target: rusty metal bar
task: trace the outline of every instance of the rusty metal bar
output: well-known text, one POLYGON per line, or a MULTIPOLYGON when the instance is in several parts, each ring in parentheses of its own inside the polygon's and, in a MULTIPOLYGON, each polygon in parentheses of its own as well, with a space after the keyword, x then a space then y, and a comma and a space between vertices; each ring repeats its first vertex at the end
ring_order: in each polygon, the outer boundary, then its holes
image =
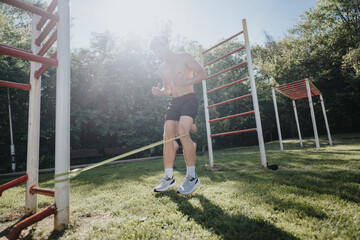
POLYGON ((37 62, 45 64, 48 64, 52 66, 57 66, 58 63, 56 59, 53 59, 40 56, 32 54, 31 52, 21 49, 13 47, 5 46, 7 45, 0 44, 0 54, 8 55, 14 57, 20 58, 25 60, 37 62))
POLYGON ((211 90, 208 91, 207 94, 211 93, 218 90, 231 86, 244 81, 249 80, 249 78, 247 77, 230 83, 228 84, 226 84, 217 88, 215 88, 211 90))
MULTIPOLYGON (((38 30, 42 30, 41 29, 44 25, 48 19, 49 18, 43 17, 42 17, 39 22, 36 26, 37 31, 38 30)), ((57 5, 57 0, 53 0, 50 4, 47 9, 47 11, 52 13, 56 7, 57 5)))
POLYGON ((223 120, 233 118, 247 115, 252 114, 254 114, 254 110, 246 112, 233 115, 228 116, 215 119, 213 119, 209 121, 210 123, 223 120))
POLYGON ((244 49, 245 49, 245 46, 243 46, 225 55, 223 55, 223 56, 216 59, 210 62, 205 64, 204 66, 207 66, 212 64, 226 57, 235 53, 244 49))
POLYGON ((234 69, 236 68, 244 65, 248 63, 247 62, 243 62, 239 64, 229 68, 217 73, 212 75, 207 78, 207 80, 208 80, 219 75, 234 69))
POLYGON ((202 52, 204 54, 215 48, 228 41, 238 36, 244 32, 242 31, 226 39, 212 47, 202 52))
POLYGON ((59 16, 42 9, 35 7, 18 0, 0 0, 0 1, 5 3, 16 7, 21 9, 46 18, 51 19, 58 21, 59 17, 59 16))
POLYGON ((52 189, 48 189, 37 187, 35 185, 31 187, 29 192, 32 194, 37 194, 53 197, 55 196, 55 191, 52 189))
POLYGON ((43 30, 39 36, 35 41, 35 44, 38 46, 40 46, 42 42, 54 27, 55 26, 57 22, 53 20, 51 20, 43 30))
POLYGON ((11 181, 0 186, 0 196, 2 196, 2 192, 8 189, 18 185, 27 181, 28 180, 28 176, 27 174, 23 176, 11 181))
POLYGON ((255 128, 251 128, 253 129, 248 129, 236 131, 227 132, 215 134, 212 134, 211 137, 215 137, 219 136, 230 135, 232 134, 243 133, 257 131, 257 129, 255 128))
MULTIPOLYGON (((46 71, 47 68, 51 66, 48 64, 43 64, 39 69, 35 71, 34 76, 37 79, 41 76, 44 71, 46 71)), ((55 52, 51 57, 52 59, 56 59, 57 57, 57 52, 55 52)))
POLYGON ((0 80, 0 86, 14 88, 16 89, 29 90, 27 91, 31 90, 31 85, 29 84, 24 84, 12 82, 0 80))
POLYGON ((22 230, 27 227, 35 223, 40 221, 45 218, 51 215, 56 214, 57 208, 56 209, 56 204, 54 204, 39 212, 27 218, 15 225, 15 227, 11 230, 9 235, 9 239, 12 240, 18 239, 19 236, 22 230))
POLYGON ((235 101, 249 97, 253 96, 251 95, 253 94, 247 94, 242 96, 228 100, 218 103, 208 106, 208 108, 210 108, 225 104, 231 102, 235 101))
POLYGON ((46 52, 47 52, 57 39, 57 31, 55 31, 45 44, 43 46, 40 50, 38 54, 40 56, 44 56, 46 52))

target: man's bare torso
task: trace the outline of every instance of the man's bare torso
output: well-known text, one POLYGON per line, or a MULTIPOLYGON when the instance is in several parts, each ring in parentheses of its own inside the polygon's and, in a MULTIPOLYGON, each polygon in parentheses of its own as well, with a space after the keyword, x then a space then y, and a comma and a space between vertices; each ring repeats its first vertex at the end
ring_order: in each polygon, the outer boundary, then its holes
POLYGON ((180 78, 181 79, 188 79, 193 77, 193 71, 188 68, 186 62, 186 58, 184 53, 176 53, 172 58, 162 64, 159 69, 161 75, 163 79, 164 83, 170 87, 172 96, 175 98, 191 93, 194 93, 194 90, 193 85, 179 86, 175 86, 174 83, 174 79, 180 78))

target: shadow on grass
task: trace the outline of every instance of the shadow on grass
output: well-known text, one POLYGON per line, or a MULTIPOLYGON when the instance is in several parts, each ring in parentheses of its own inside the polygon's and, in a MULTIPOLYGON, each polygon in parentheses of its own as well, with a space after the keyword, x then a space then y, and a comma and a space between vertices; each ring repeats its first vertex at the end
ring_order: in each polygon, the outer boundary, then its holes
POLYGON ((17 224, 23 220, 27 218, 27 216, 24 216, 22 217, 16 222, 10 226, 9 226, 5 229, 0 232, 0 238, 7 237, 9 236, 10 232, 15 226, 17 224))
POLYGON ((218 206, 214 204, 207 198, 200 194, 196 194, 188 196, 182 196, 173 191, 167 192, 156 194, 156 198, 160 198, 167 195, 173 202, 177 204, 179 210, 190 219, 192 219, 198 224, 224 239, 299 239, 292 235, 262 220, 251 219, 244 215, 230 215, 218 206), (195 207, 188 201, 194 198, 199 200, 202 208, 195 207))

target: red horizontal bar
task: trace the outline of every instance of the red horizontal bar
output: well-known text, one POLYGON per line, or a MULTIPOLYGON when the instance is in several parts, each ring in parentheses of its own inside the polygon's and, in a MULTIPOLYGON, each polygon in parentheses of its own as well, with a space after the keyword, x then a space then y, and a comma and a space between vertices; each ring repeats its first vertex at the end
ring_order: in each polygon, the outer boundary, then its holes
MULTIPOLYGON (((41 76, 44 71, 46 71, 47 68, 51 66, 47 64, 43 64, 39 69, 35 71, 34 76, 37 79, 41 76)), ((52 59, 56 59, 57 57, 57 52, 55 52, 51 57, 52 59)))
MULTIPOLYGON (((37 31, 38 30, 42 30, 41 29, 44 25, 48 19, 49 18, 42 17, 36 26, 37 31)), ((52 13, 56 7, 57 5, 57 0, 53 0, 50 4, 47 9, 47 11, 52 13)))
POLYGON ((21 1, 15 0, 0 0, 0 1, 5 3, 16 7, 29 12, 33 13, 37 15, 51 19, 58 21, 59 16, 44 10, 27 4, 21 1))
POLYGON ((14 239, 18 239, 20 234, 22 230, 31 225, 42 220, 43 219, 51 215, 56 214, 57 211, 56 204, 53 204, 45 209, 37 213, 36 213, 16 224, 12 230, 10 231, 9 238, 10 240, 14 239))
POLYGON ((31 85, 27 84, 16 83, 7 81, 4 81, 0 80, 0 86, 13 88, 25 90, 31 90, 31 85))
POLYGON ((40 46, 42 42, 54 27, 55 26, 57 22, 53 20, 51 20, 44 29, 39 36, 35 41, 35 44, 38 46, 40 46))
POLYGON ((304 84, 306 83, 296 83, 298 84, 283 86, 279 87, 275 87, 280 90, 282 90, 291 89, 303 87, 307 86, 304 84))
POLYGON ((47 52, 57 39, 57 31, 55 31, 52 35, 40 50, 38 54, 40 56, 44 56, 46 52, 47 52))
POLYGON ((228 71, 232 70, 236 68, 244 65, 248 63, 247 62, 243 62, 239 64, 229 68, 217 73, 212 75, 207 78, 207 80, 219 75, 228 71))
POLYGON ((19 58, 26 60, 33 61, 45 64, 48 64, 53 66, 57 66, 58 62, 56 59, 46 58, 41 56, 35 55, 30 52, 26 51, 22 49, 11 47, 1 44, 0 45, 0 53, 2 54, 11 56, 19 58))
POLYGON ((31 187, 30 186, 29 192, 32 194, 38 194, 47 196, 54 197, 55 193, 56 192, 52 189, 48 189, 36 187, 35 185, 31 187))
POLYGON ((204 55, 207 51, 208 52, 213 49, 230 40, 234 38, 243 33, 243 31, 240 32, 232 36, 227 39, 226 39, 223 41, 208 49, 202 52, 204 55))
POLYGON ((281 86, 275 88, 278 90, 288 90, 301 88, 306 87, 305 83, 298 83, 293 85, 281 86))
POLYGON ((257 129, 255 128, 251 128, 253 129, 248 129, 236 131, 228 132, 221 133, 215 134, 210 135, 210 137, 214 137, 228 135, 232 134, 243 133, 257 131, 257 129))
POLYGON ((2 196, 2 192, 5 191, 5 190, 18 185, 27 181, 28 180, 28 176, 27 174, 23 176, 11 181, 0 186, 0 196, 2 196))
POLYGON ((248 94, 235 98, 225 101, 209 106, 207 107, 210 108, 215 107, 221 105, 231 102, 242 99, 249 97, 253 96, 251 95, 253 94, 248 94))
POLYGON ((291 83, 287 83, 280 85, 274 88, 277 88, 289 85, 294 84, 302 83, 306 80, 302 79, 304 80, 298 80, 291 83))
POLYGON ((241 47, 227 54, 212 61, 204 65, 205 66, 211 65, 212 64, 230 55, 232 55, 232 54, 244 49, 246 47, 244 46, 242 47, 241 47))
POLYGON ((218 90, 223 89, 223 88, 231 86, 241 82, 245 81, 249 79, 248 77, 244 78, 230 83, 228 84, 226 84, 217 88, 215 88, 211 90, 208 91, 207 94, 211 93, 218 90))
POLYGON ((233 115, 228 116, 215 119, 210 120, 209 123, 210 123, 223 120, 232 118, 237 117, 243 116, 251 114, 255 113, 254 112, 254 110, 251 111, 242 113, 241 113, 233 115))

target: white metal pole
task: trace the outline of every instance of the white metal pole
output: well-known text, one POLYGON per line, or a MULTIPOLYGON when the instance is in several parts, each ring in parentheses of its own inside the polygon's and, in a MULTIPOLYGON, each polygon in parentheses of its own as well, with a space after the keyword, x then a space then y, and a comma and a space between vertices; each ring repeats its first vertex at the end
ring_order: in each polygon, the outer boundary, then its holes
POLYGON ((273 101, 275 112, 276 120, 278 133, 279 139, 280 148, 283 152, 283 147, 281 131, 280 123, 278 114, 278 110, 277 106, 275 90, 273 86, 272 88, 273 101))
POLYGON ((327 116, 326 112, 323 98, 322 94, 320 94, 320 99, 323 113, 326 127, 327 132, 329 141, 330 146, 331 145, 333 145, 332 142, 331 135, 328 123, 327 116))
POLYGON ((299 122, 298 117, 296 105, 295 100, 292 100, 294 112, 296 122, 297 126, 298 134, 300 142, 300 146, 303 147, 303 144, 301 134, 299 122))
MULTIPOLYGON (((56 117, 55 160, 55 174, 65 173, 70 171, 70 0, 62 0, 58 2, 58 7, 59 21, 57 27, 58 34, 57 43, 57 49, 58 64, 56 82, 56 117)), ((66 182, 55 183, 55 201, 57 209, 57 212, 55 216, 54 227, 55 230, 62 230, 69 222, 70 181, 64 181, 66 182)), ((68 176, 56 178, 59 180, 67 177, 68 176)))
MULTIPOLYGON (((31 89, 29 93, 29 102, 28 125, 28 133, 27 156, 27 169, 28 179, 26 187, 26 196, 25 211, 27 215, 29 214, 36 213, 37 209, 37 194, 30 194, 30 188, 34 185, 38 186, 39 161, 40 123, 41 94, 41 76, 39 79, 35 79, 34 75, 35 71, 41 67, 41 63, 30 62, 30 81, 31 89)), ((39 21, 40 17, 36 15, 32 15, 32 24, 31 49, 34 54, 37 54, 40 49, 40 47, 35 44, 35 40, 37 39, 41 32, 36 29, 36 25, 39 21)))
MULTIPOLYGON (((213 150, 212 146, 211 131, 210 124, 209 119, 210 121, 208 106, 208 102, 207 91, 206 80, 203 80, 202 83, 203 95, 204 103, 205 121, 207 137, 208 148, 209 156, 209 161, 210 167, 214 167, 213 150)), ((200 46, 200 62, 203 66, 204 64, 203 49, 201 44, 200 46)))
POLYGON ((267 162, 266 158, 265 147, 263 138, 263 134, 261 122, 260 113, 258 103, 257 93, 254 74, 253 72, 253 68, 251 54, 250 45, 247 28, 246 21, 244 18, 242 21, 244 35, 245 43, 247 58, 247 62, 249 74, 253 103, 255 115, 256 125, 258 138, 260 153, 262 165, 263 167, 267 167, 267 162))
POLYGON ((7 87, 8 105, 9 116, 10 134, 10 138, 11 142, 10 147, 11 165, 12 172, 15 172, 16 170, 15 152, 15 147, 13 138, 13 134, 12 117, 11 106, 10 93, 10 89, 8 88, 7 87))
POLYGON ((306 82, 307 93, 308 97, 310 110, 312 121, 314 133, 316 146, 317 150, 321 149, 320 148, 318 133, 317 128, 315 117, 313 106, 311 90, 310 89, 310 85, 308 80, 304 81, 306 82))

